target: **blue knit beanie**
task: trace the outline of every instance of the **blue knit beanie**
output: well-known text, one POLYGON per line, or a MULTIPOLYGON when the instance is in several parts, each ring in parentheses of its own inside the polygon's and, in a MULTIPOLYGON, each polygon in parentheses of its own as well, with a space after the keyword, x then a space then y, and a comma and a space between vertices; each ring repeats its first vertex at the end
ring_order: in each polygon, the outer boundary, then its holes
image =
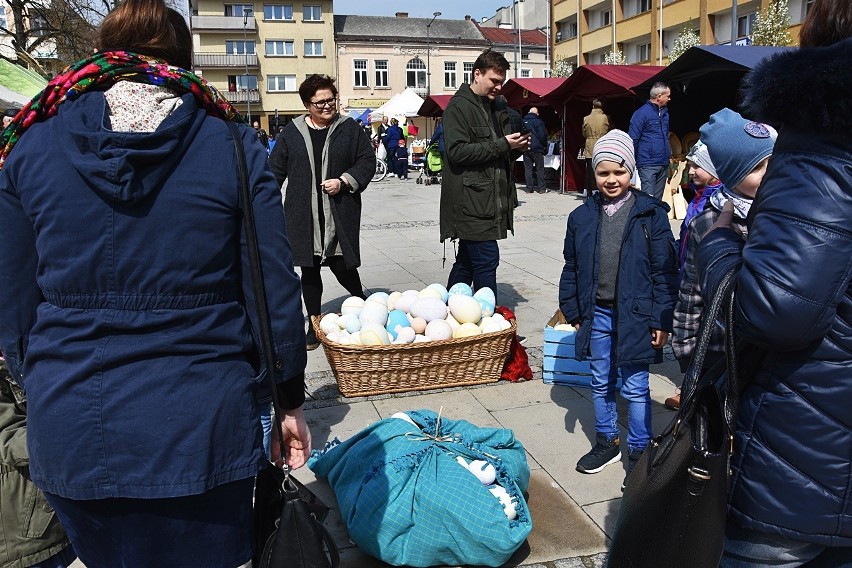
POLYGON ((709 122, 700 127, 700 140, 706 145, 719 180, 729 188, 736 188, 757 165, 772 154, 775 140, 774 131, 767 125, 747 120, 738 113, 728 108, 724 108, 711 116, 709 122))

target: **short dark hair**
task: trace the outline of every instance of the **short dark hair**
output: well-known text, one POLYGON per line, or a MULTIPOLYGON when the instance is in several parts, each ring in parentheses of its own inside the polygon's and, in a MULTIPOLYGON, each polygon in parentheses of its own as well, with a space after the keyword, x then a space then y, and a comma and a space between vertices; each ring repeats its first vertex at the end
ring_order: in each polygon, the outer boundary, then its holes
POLYGON ((490 69, 499 72, 505 73, 510 67, 508 62, 502 53, 488 49, 480 54, 475 61, 473 65, 473 68, 483 73, 490 69))
POLYGON ((311 102, 311 98, 315 95, 317 91, 325 89, 331 90, 334 97, 337 97, 338 93, 336 86, 334 85, 335 79, 323 74, 313 74, 306 78, 299 87, 299 97, 306 106, 311 102))
POLYGON ((599 98, 594 98, 592 102, 592 106, 593 108, 602 109, 603 107, 603 101, 599 98))
POLYGON ((164 0, 125 0, 104 19, 98 30, 97 47, 98 51, 108 51, 127 50, 162 59, 173 65, 189 70, 192 68, 192 37, 184 17, 173 9, 166 6, 164 0))
POLYGON ((815 0, 811 5, 800 31, 800 47, 812 47, 827 46, 848 38, 852 36, 852 3, 848 0, 815 0))

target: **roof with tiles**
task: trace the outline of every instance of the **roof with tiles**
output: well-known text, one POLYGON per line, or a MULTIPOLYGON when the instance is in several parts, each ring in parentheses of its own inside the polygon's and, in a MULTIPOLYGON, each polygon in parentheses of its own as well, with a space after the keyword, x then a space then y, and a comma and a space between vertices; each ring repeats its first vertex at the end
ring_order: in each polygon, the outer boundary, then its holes
MULTIPOLYGON (((515 29, 487 27, 477 25, 480 32, 488 42, 495 46, 508 45, 516 45, 518 41, 515 29)), ((521 30, 521 37, 522 45, 526 46, 546 48, 547 44, 547 35, 541 30, 533 29, 531 30, 521 30)))
MULTIPOLYGON (((421 41, 425 42, 427 37, 427 26, 432 18, 420 18, 352 15, 334 15, 334 32, 337 40, 356 40, 381 42, 396 41, 412 42, 421 41)), ((487 46, 489 44, 472 21, 466 20, 452 20, 435 18, 429 29, 429 42, 487 46)))

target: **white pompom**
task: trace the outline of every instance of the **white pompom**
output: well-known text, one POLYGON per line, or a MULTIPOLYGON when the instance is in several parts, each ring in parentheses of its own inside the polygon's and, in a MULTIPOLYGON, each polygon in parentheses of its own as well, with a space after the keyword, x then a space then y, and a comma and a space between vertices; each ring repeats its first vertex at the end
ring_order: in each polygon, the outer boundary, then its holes
POLYGON ((475 460, 469 463, 468 469, 485 485, 490 485, 496 481, 496 471, 493 465, 483 460, 475 460))

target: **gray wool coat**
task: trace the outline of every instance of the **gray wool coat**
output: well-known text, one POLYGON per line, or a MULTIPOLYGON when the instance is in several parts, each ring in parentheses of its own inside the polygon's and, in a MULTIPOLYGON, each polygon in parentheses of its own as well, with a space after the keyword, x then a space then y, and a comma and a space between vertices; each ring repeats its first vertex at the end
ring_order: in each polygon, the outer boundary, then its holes
POLYGON ((342 255, 347 269, 357 268, 361 264, 359 239, 361 215, 361 192, 366 188, 375 172, 376 156, 369 139, 363 129, 352 119, 338 115, 330 125, 320 164, 315 164, 308 127, 304 115, 290 122, 279 137, 269 158, 269 163, 278 183, 283 189, 287 232, 296 266, 314 266, 314 256, 320 256, 324 262, 327 256, 342 255), (342 178, 347 181, 349 188, 331 196, 316 191, 315 167, 321 167, 322 180, 342 178), (320 242, 319 207, 323 208, 325 223, 324 242, 320 242))

